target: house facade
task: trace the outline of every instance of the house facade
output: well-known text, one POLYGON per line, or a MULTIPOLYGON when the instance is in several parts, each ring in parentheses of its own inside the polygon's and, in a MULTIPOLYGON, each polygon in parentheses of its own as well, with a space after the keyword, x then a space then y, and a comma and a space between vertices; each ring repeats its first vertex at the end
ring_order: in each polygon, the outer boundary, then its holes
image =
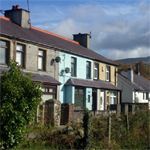
POLYGON ((59 55, 61 59, 61 61, 59 67, 59 82, 61 82, 60 89, 60 96, 59 100, 63 103, 69 103, 74 104, 74 109, 77 110, 82 110, 86 107, 90 110, 103 110, 101 111, 107 110, 107 106, 112 104, 116 104, 120 103, 120 89, 116 87, 117 85, 117 65, 111 61, 94 52, 89 49, 89 39, 90 35, 88 34, 83 34, 79 33, 74 35, 74 40, 76 40, 81 45, 75 44, 77 45, 73 45, 73 51, 67 52, 60 52, 59 55))
POLYGON ((122 88, 122 95, 121 102, 124 103, 148 103, 150 98, 150 89, 149 84, 150 86, 150 81, 143 77, 143 75, 142 77, 138 71, 135 75, 133 72, 133 70, 134 69, 130 68, 126 71, 128 72, 122 71, 118 74, 118 86, 121 90, 122 88))
POLYGON ((18 65, 23 67, 24 74, 31 73, 33 81, 43 83, 43 89, 42 87, 43 94, 42 98, 43 102, 53 98, 58 100, 62 103, 69 103, 74 104, 74 110, 83 110, 86 106, 90 110, 107 110, 107 106, 112 104, 116 104, 120 103, 120 96, 121 90, 117 86, 117 66, 114 62, 110 60, 105 58, 97 53, 89 49, 89 44, 90 34, 83 34, 79 33, 74 35, 74 40, 69 39, 44 30, 39 29, 34 27, 29 24, 29 12, 23 9, 18 8, 13 6, 12 10, 5 11, 5 17, 0 16, 0 23, 1 21, 0 31, 1 35, 0 40, 0 72, 5 69, 10 69, 6 66, 10 59, 15 59, 18 65))

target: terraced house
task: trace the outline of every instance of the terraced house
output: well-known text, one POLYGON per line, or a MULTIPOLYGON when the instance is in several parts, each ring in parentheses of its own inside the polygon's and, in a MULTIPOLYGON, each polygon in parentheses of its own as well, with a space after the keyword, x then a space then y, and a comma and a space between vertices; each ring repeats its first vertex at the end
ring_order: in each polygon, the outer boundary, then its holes
POLYGON ((44 103, 47 99, 48 100, 53 98, 58 100, 62 103, 69 103, 74 104, 74 110, 81 110, 86 107, 92 110, 107 110, 108 105, 120 103, 120 96, 121 90, 117 86, 117 66, 114 62, 110 60, 105 58, 97 53, 89 49, 89 42, 90 34, 74 34, 73 40, 66 38, 44 30, 39 29, 34 27, 29 24, 29 11, 22 9, 18 6, 13 6, 11 10, 5 11, 5 16, 0 16, 0 24, 1 22, 0 31, 1 35, 0 40, 0 71, 6 69, 10 69, 6 66, 10 59, 15 59, 18 63, 18 65, 22 65, 24 73, 31 73, 33 81, 44 83, 44 87, 42 88, 43 94, 42 98, 44 103))

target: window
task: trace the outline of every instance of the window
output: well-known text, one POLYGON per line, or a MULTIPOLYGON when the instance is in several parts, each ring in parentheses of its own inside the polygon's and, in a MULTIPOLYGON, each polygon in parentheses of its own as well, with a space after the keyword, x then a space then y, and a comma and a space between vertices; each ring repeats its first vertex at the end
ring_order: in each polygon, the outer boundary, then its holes
POLYGON ((41 90, 42 90, 43 94, 47 94, 49 97, 47 98, 52 99, 52 98, 56 99, 57 90, 56 86, 49 86, 45 85, 41 90))
POLYGON ((16 61, 18 64, 18 65, 23 67, 24 69, 25 65, 25 46, 21 44, 17 44, 16 49, 16 61))
POLYGON ((110 67, 108 66, 106 66, 106 81, 110 81, 110 67))
POLYGON ((76 58, 72 57, 71 58, 71 76, 76 76, 76 58))
POLYGON ((8 41, 0 40, 0 64, 7 64, 9 61, 9 42, 8 41))
POLYGON ((143 91, 143 101, 145 98, 145 93, 143 91))
POLYGON ((38 70, 45 71, 46 69, 45 64, 46 66, 46 51, 44 50, 39 50, 38 55, 38 70))
POLYGON ((110 92, 110 104, 117 104, 117 92, 110 92))
POLYGON ((80 110, 84 109, 85 105, 84 100, 84 89, 80 88, 75 88, 75 110, 80 110))
POLYGON ((87 60, 86 65, 86 78, 89 79, 91 78, 91 62, 88 62, 87 60))
POLYGON ((98 79, 99 70, 99 66, 98 63, 95 63, 94 66, 94 79, 98 79))
POLYGON ((149 98, 149 93, 146 93, 146 100, 150 99, 149 98))
POLYGON ((107 96, 107 105, 109 105, 109 96, 107 96))

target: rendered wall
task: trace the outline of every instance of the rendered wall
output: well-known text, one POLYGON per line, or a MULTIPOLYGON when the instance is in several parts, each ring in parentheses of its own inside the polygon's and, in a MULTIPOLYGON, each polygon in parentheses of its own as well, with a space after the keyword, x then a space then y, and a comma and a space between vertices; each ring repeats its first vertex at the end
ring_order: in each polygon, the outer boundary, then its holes
POLYGON ((120 88, 122 90, 121 99, 123 103, 127 102, 128 103, 132 103, 133 101, 133 91, 132 93, 133 89, 128 86, 128 85, 118 78, 118 88, 120 88))
POLYGON ((91 63, 91 81, 93 77, 93 62, 92 60, 81 57, 67 53, 61 52, 59 52, 59 55, 61 59, 61 62, 59 64, 59 82, 63 83, 60 86, 60 93, 59 98, 61 102, 61 103, 65 103, 66 102, 66 98, 67 98, 64 93, 67 93, 63 91, 67 90, 65 89, 65 85, 64 85, 67 81, 67 80, 71 78, 71 57, 72 57, 76 58, 77 62, 76 67, 76 77, 74 77, 72 78, 86 79, 86 61, 92 62, 91 63), (67 66, 70 70, 70 72, 69 73, 65 73, 64 71, 67 66))
MULTIPOLYGON (((118 77, 116 72, 118 69, 116 66, 110 65, 100 62, 94 61, 93 64, 93 74, 94 72, 94 63, 98 63, 99 65, 99 79, 103 81, 106 81, 106 66, 110 66, 110 79, 112 84, 116 86, 117 86, 117 77, 118 77)), ((94 75, 93 76, 94 78, 94 75)))
POLYGON ((86 108, 89 108, 87 109, 92 110, 92 88, 86 88, 86 108), (90 102, 88 99, 88 95, 90 95, 90 102))

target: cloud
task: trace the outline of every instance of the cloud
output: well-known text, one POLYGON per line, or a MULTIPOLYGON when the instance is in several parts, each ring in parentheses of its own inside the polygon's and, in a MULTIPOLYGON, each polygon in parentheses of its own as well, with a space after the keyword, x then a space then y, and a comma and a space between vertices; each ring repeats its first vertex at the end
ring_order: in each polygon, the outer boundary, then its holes
POLYGON ((114 50, 116 49, 112 50, 106 50, 105 54, 103 55, 107 55, 107 58, 114 60, 116 60, 124 58, 135 58, 140 56, 141 57, 145 57, 150 56, 150 51, 148 51, 146 47, 142 47, 142 48, 131 49, 133 50, 130 52, 129 52, 122 50, 114 50), (123 57, 124 56, 126 57, 123 57))
POLYGON ((35 19, 36 18, 35 14, 33 20, 35 20, 36 26, 50 31, 66 37, 72 39, 72 34, 83 33, 87 33, 92 32, 92 38, 90 41, 90 48, 110 59, 127 58, 132 56, 137 57, 145 56, 149 55, 150 47, 150 24, 149 22, 150 18, 149 9, 150 5, 144 1, 140 3, 122 4, 116 4, 108 3, 103 4, 97 3, 79 4, 72 6, 62 7, 58 7, 54 6, 47 11, 43 10, 39 12, 34 13, 41 17, 39 18, 35 19), (43 20, 40 22, 40 18, 43 20), (41 16, 45 16, 44 18, 41 16))

